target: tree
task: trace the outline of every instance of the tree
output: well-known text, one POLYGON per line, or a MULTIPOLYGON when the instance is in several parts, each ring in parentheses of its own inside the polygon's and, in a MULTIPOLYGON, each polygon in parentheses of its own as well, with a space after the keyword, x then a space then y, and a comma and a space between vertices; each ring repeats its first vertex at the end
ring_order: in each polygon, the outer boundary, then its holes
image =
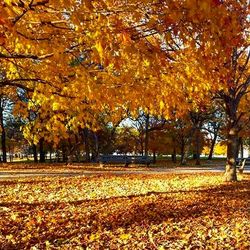
POLYGON ((2 3, 0 24, 5 34, 1 36, 0 61, 6 71, 6 78, 1 81, 1 85, 25 89, 30 100, 27 106, 30 110, 40 108, 40 116, 49 117, 45 126, 43 118, 36 120, 35 130, 27 129, 26 137, 35 131, 45 137, 53 132, 55 140, 62 135, 59 131, 73 130, 77 128, 94 127, 97 118, 90 113, 101 113, 105 109, 112 111, 119 109, 128 110, 135 114, 139 109, 150 115, 161 116, 168 120, 174 111, 177 119, 198 107, 201 100, 209 93, 217 93, 218 98, 223 101, 226 110, 228 131, 228 157, 225 180, 236 180, 235 153, 242 115, 238 113, 240 103, 248 88, 249 82, 248 30, 249 24, 248 1, 227 0, 223 1, 205 0, 189 0, 185 1, 173 0, 166 0, 158 2, 145 0, 136 4, 133 0, 107 1, 88 0, 80 4, 74 1, 41 1, 23 2, 6 0, 2 3), (190 110, 190 100, 194 109, 190 110))

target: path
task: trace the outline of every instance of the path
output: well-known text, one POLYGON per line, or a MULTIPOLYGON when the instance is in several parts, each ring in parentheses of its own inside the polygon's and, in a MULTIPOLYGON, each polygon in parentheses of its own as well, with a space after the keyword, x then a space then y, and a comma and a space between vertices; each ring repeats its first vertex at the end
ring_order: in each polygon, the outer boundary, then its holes
MULTIPOLYGON (((132 170, 46 170, 42 170, 36 169, 38 170, 31 169, 23 170, 11 170, 13 171, 4 170, 0 171, 0 179, 20 177, 43 177, 41 176, 50 177, 61 177, 82 176, 86 176, 109 175, 116 175, 139 174, 143 175, 150 174, 163 174, 176 173, 174 174, 188 173, 193 174, 191 173, 216 172, 224 172, 224 166, 220 165, 213 167, 189 167, 167 168, 152 168, 136 170, 130 169, 132 170)), ((250 173, 250 166, 247 166, 244 173, 250 173)))

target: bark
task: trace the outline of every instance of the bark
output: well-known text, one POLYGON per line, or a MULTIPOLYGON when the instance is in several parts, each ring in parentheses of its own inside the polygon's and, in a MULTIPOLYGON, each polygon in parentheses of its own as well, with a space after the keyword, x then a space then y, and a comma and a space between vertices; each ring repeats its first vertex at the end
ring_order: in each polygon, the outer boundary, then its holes
POLYGON ((172 162, 175 163, 176 163, 177 159, 176 154, 176 143, 174 139, 173 140, 173 150, 172 155, 171 159, 172 157, 172 162))
POLYGON ((156 163, 156 152, 154 150, 153 155, 153 163, 156 163))
POLYGON ((97 134, 93 132, 94 143, 94 147, 92 151, 92 161, 96 162, 98 160, 99 156, 99 143, 97 134))
POLYGON ((184 140, 181 144, 181 165, 186 165, 185 149, 185 145, 184 140))
POLYGON ((224 180, 227 181, 237 181, 236 168, 237 149, 238 145, 238 136, 237 129, 235 128, 231 128, 229 131, 227 143, 227 159, 226 170, 224 176, 224 180))
POLYGON ((241 136, 239 139, 240 154, 240 158, 243 159, 244 157, 244 149, 243 140, 241 136))
POLYGON ((36 145, 33 144, 32 148, 33 152, 34 162, 37 163, 38 163, 37 149, 36 145))
POLYGON ((49 155, 49 159, 51 163, 52 161, 52 151, 50 150, 49 155))
POLYGON ((148 156, 148 152, 149 136, 149 115, 146 115, 146 119, 145 132, 145 145, 144 152, 145 152, 144 154, 147 158, 148 156))
POLYGON ((40 159, 40 163, 44 163, 45 162, 45 158, 44 143, 44 139, 40 139, 39 143, 39 147, 40 159))
POLYGON ((90 160, 90 152, 89 137, 89 130, 86 128, 84 128, 83 131, 84 143, 86 156, 85 158, 86 162, 90 162, 91 158, 90 160))
POLYGON ((218 134, 219 133, 215 133, 214 138, 213 138, 209 153, 208 160, 212 160, 213 156, 214 148, 217 140, 218 134))
POLYGON ((189 155, 190 146, 191 142, 191 136, 189 136, 185 142, 185 138, 183 141, 181 147, 181 165, 185 165, 187 164, 187 160, 189 155))
POLYGON ((196 161, 195 165, 200 165, 200 150, 201 152, 200 148, 201 146, 200 137, 200 128, 198 128, 195 135, 195 149, 196 161))
POLYGON ((2 159, 5 164, 7 161, 7 155, 6 140, 6 133, 5 129, 4 124, 3 109, 1 105, 0 108, 0 118, 1 134, 1 141, 2 149, 3 159, 2 159))
POLYGON ((67 157, 68 159, 67 155, 67 151, 65 146, 63 146, 62 149, 62 160, 65 164, 67 161, 67 157))

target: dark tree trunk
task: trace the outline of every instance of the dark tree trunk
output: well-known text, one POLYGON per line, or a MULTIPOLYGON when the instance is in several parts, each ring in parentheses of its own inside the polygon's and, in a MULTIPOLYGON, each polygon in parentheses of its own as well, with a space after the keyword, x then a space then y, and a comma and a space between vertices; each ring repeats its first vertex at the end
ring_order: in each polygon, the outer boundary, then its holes
POLYGON ((218 135, 218 133, 215 133, 214 138, 213 138, 209 153, 208 160, 212 160, 214 149, 217 139, 218 135))
POLYGON ((56 162, 60 162, 60 152, 57 148, 56 155, 56 162))
POLYGON ((157 152, 153 151, 153 163, 156 163, 156 153, 157 152))
POLYGON ((196 161, 195 165, 200 165, 200 154, 201 148, 200 150, 201 145, 200 138, 201 140, 200 135, 200 128, 198 128, 195 134, 195 149, 196 161))
POLYGON ((241 136, 239 141, 240 145, 240 156, 242 160, 244 157, 244 149, 243 140, 241 136))
POLYGON ((90 152, 89 137, 89 130, 86 128, 84 128, 83 131, 84 139, 84 143, 86 156, 85 158, 86 162, 90 162, 91 158, 90 157, 90 152))
POLYGON ((181 144, 181 165, 186 165, 185 149, 185 144, 183 141, 181 144))
POLYGON ((65 164, 67 162, 68 156, 67 158, 67 153, 66 146, 63 146, 62 149, 62 160, 65 164))
POLYGON ((37 163, 38 162, 37 149, 36 145, 33 144, 32 148, 33 152, 34 162, 37 163))
POLYGON ((92 160, 93 162, 97 162, 99 158, 99 142, 97 134, 94 132, 93 131, 94 146, 92 149, 92 160))
POLYGON ((177 159, 176 154, 176 143, 174 138, 172 138, 173 146, 173 150, 171 158, 172 158, 172 162, 175 163, 176 163, 177 159))
POLYGON ((3 109, 1 105, 0 107, 0 118, 1 134, 1 138, 2 152, 3 156, 2 160, 5 164, 7 161, 7 155, 6 140, 6 133, 5 129, 4 124, 3 109))
POLYGON ((39 144, 39 149, 40 159, 40 163, 44 163, 45 162, 45 158, 44 143, 44 139, 40 139, 39 144))
POLYGON ((238 145, 238 137, 237 128, 231 128, 229 131, 228 137, 227 140, 227 159, 226 170, 224 176, 224 180, 227 181, 237 181, 236 168, 237 149, 238 145))
POLYGON ((147 158, 148 156, 148 152, 149 136, 149 116, 147 113, 146 118, 145 133, 145 143, 144 152, 145 152, 144 154, 147 158))

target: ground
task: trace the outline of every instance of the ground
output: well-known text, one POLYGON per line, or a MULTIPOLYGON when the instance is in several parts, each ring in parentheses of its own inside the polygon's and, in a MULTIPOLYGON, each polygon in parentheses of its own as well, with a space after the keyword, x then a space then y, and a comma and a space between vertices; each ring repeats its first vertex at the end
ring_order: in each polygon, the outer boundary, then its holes
MULTIPOLYGON (((0 249, 139 249, 250 249, 250 212, 249 208, 250 192, 250 175, 246 174, 240 177, 240 181, 236 183, 222 183, 222 173, 199 173, 193 174, 168 172, 159 174, 136 174, 110 175, 109 173, 95 176, 62 176, 0 178, 0 249)), ((51 168, 44 165, 44 172, 51 168)), ((4 166, 11 170, 14 166, 4 166)))

